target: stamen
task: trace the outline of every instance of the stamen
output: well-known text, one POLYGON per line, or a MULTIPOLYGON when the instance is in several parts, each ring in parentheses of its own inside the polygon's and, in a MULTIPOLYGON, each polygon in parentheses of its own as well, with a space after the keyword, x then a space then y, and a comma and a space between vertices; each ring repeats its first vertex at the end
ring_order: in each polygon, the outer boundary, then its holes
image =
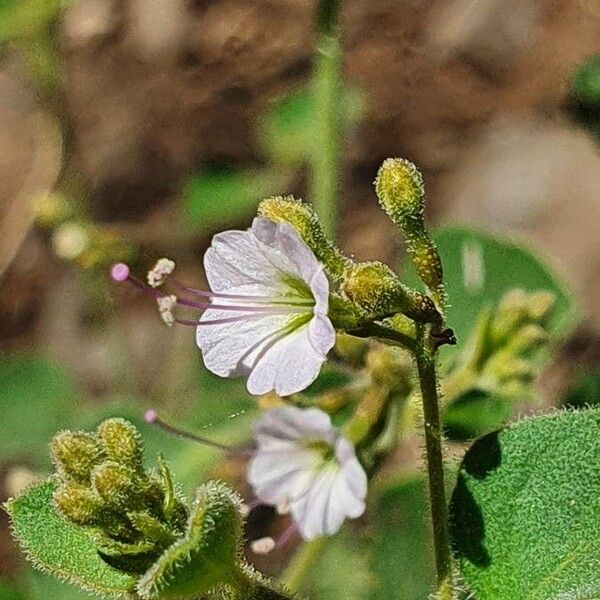
POLYGON ((152 270, 149 271, 147 275, 147 281, 150 287, 155 288, 161 286, 175 269, 175 262, 167 258, 161 258, 156 263, 152 270))
POLYGON ((286 545, 297 532, 297 527, 295 523, 292 523, 279 537, 276 542, 276 548, 280 548, 286 545))
POLYGON ((250 545, 252 552, 258 555, 265 555, 269 553, 276 548, 276 544, 272 537, 265 537, 253 541, 250 545))
POLYGON ((122 282, 128 279, 130 274, 130 270, 128 266, 124 263, 117 263, 112 266, 111 271, 111 277, 114 281, 118 282, 122 282))
POLYGON ((174 308, 177 304, 177 297, 173 295, 157 298, 157 302, 159 310, 160 315, 163 321, 169 326, 173 326, 176 321, 176 319, 172 312, 174 308))
POLYGON ((241 454, 248 455, 248 451, 239 450, 227 445, 221 444, 195 434, 181 430, 169 424, 162 420, 154 409, 149 409, 144 414, 144 419, 146 423, 155 425, 170 434, 180 438, 185 439, 226 452, 229 454, 241 454))

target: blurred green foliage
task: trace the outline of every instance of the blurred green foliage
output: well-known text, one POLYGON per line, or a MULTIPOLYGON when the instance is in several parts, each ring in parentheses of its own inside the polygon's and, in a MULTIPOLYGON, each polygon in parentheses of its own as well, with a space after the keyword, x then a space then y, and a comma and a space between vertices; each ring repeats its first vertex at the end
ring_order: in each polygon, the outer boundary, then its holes
MULTIPOLYGON (((183 188, 181 208, 185 222, 191 227, 202 232, 246 220, 252 215, 261 199, 287 190, 315 150, 316 137, 314 129, 315 102, 313 93, 307 88, 303 88, 273 102, 257 123, 256 132, 259 147, 264 157, 264 163, 261 167, 250 169, 240 169, 222 165, 209 167, 190 178, 183 188)), ((362 112, 362 99, 356 90, 346 89, 343 103, 344 123, 347 128, 357 122, 362 112)))
MULTIPOLYGON (((511 240, 468 228, 450 227, 438 232, 435 237, 443 262, 446 287, 450 301, 447 316, 448 325, 452 327, 458 338, 457 349, 441 348, 442 372, 447 373, 454 367, 459 367, 466 354, 472 351, 470 338, 479 322, 479 317, 486 310, 496 311, 506 294, 518 288, 526 292, 550 292, 555 298, 554 310, 545 327, 549 335, 549 344, 545 344, 542 349, 528 352, 527 359, 538 372, 552 357, 552 350, 573 331, 577 321, 577 307, 573 296, 558 276, 535 254, 511 240)), ((514 398, 482 389, 470 389, 443 409, 446 432, 453 438, 459 440, 471 439, 495 429, 508 420, 514 410, 514 398)), ((409 284, 418 287, 420 282, 409 264, 406 275, 409 284)), ((528 400, 524 395, 522 401, 528 400)))
POLYGON ((593 133, 600 138, 600 55, 596 55, 591 57, 578 68, 573 74, 570 81, 569 99, 570 103, 569 107, 572 114, 579 122, 593 133))
POLYGON ((600 404, 600 371, 591 371, 579 374, 563 398, 564 407, 580 409, 600 404))
POLYGON ((4 460, 21 458, 36 468, 49 467, 49 461, 46 445, 55 433, 63 428, 72 426, 80 411, 80 404, 74 384, 66 370, 51 360, 41 356, 26 354, 0 357, 0 412, 2 416, 2 434, 0 438, 0 454, 4 460))

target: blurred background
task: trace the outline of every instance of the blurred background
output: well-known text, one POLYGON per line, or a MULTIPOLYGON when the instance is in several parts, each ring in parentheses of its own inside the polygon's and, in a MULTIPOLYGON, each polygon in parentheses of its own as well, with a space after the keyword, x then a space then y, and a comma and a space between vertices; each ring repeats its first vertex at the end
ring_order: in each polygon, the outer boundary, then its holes
MULTIPOLYGON (((203 285, 202 254, 217 230, 247 226, 261 197, 290 193, 308 199, 307 164, 315 151, 311 127, 315 108, 310 86, 315 42, 313 1, 297 0, 0 0, 0 496, 4 500, 49 468, 44 445, 61 428, 90 426, 106 415, 138 416, 151 405, 190 430, 207 430, 222 442, 248 439, 255 404, 239 382, 223 382, 203 371, 191 330, 165 329, 151 301, 108 281, 109 264, 127 259, 141 274, 163 255, 177 260, 181 279, 203 285)), ((401 240, 377 205, 372 182, 380 163, 389 156, 409 157, 424 172, 431 224, 469 223, 519 239, 545 257, 574 291, 581 309, 580 326, 556 353, 555 360, 538 384, 548 405, 600 395, 600 0, 346 0, 343 4, 344 78, 344 135, 339 228, 340 246, 358 259, 382 259, 398 265, 402 257, 401 240)), ((367 532, 380 553, 366 575, 362 564, 355 564, 356 580, 347 584, 363 599, 390 553, 429 552, 418 531, 424 527, 420 485, 401 490, 405 511, 397 514, 398 499, 385 494, 378 499, 381 511, 400 532, 394 544, 378 530, 367 532)), ((0 514, 0 599, 81 598, 79 594, 25 569, 0 514)), ((244 491, 242 463, 216 462, 212 453, 148 431, 150 453, 163 449, 179 478, 191 487, 209 473, 227 479, 244 491)), ((386 582, 391 591, 405 585, 405 598, 424 599, 431 574, 426 570, 386 582)), ((256 564, 276 573, 287 557, 275 556, 256 564)), ((333 570, 340 560, 362 561, 341 551, 321 568, 333 570)), ((249 525, 263 534, 272 516, 264 513, 249 525)), ((413 462, 419 451, 404 447, 398 465, 413 462)), ((337 598, 323 575, 319 598, 337 598)))

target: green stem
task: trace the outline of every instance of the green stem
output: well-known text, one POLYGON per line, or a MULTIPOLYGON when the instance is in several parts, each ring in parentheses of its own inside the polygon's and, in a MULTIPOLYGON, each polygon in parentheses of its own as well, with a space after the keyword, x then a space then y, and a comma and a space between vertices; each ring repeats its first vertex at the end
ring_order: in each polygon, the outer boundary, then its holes
POLYGON ((298 590, 307 574, 315 565, 318 560, 327 540, 327 537, 322 537, 305 544, 300 548, 287 568, 283 576, 283 582, 288 589, 293 592, 298 590))
POLYGON ((340 15, 340 0, 320 0, 317 18, 318 36, 314 70, 315 122, 314 148, 311 167, 312 175, 312 201, 318 213, 326 233, 333 237, 335 233, 337 218, 337 199, 339 187, 340 156, 342 132, 341 106, 342 96, 342 54, 339 19, 340 15))
POLYGON ((349 332, 350 335, 362 338, 376 338, 389 344, 402 347, 408 350, 414 351, 416 346, 414 338, 413 338, 408 335, 391 328, 375 323, 368 323, 360 329, 349 332))
POLYGON ((415 355, 423 407, 425 436, 431 510, 438 592, 437 600, 452 600, 452 567, 448 520, 448 512, 445 492, 441 426, 439 408, 438 389, 435 359, 435 351, 425 336, 429 335, 426 329, 421 328, 420 339, 415 355))

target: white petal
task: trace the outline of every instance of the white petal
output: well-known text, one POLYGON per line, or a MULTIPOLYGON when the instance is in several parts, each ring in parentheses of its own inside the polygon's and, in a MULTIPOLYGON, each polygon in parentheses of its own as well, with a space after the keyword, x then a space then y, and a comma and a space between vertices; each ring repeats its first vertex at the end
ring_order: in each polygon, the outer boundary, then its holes
POLYGON ((211 372, 224 377, 248 374, 254 366, 258 356, 271 344, 286 331, 294 315, 287 314, 271 315, 261 315, 231 311, 206 310, 199 321, 204 324, 197 326, 196 337, 197 344, 202 351, 205 365, 211 372), (210 325, 210 321, 233 318, 244 315, 248 318, 240 321, 210 325))
POLYGON ((313 253, 292 226, 287 223, 275 223, 265 218, 255 218, 252 225, 252 230, 257 239, 262 244, 272 263, 284 272, 298 277, 308 284, 316 273, 322 270, 322 266, 313 253))
POLYGON ((335 344, 336 338, 335 330, 331 322, 327 316, 319 314, 315 314, 315 315, 309 324, 309 340, 315 351, 325 357, 335 344))
POLYGON ((350 442, 343 437, 339 437, 336 443, 335 451, 336 457, 341 465, 342 473, 350 491, 357 498, 363 501, 366 496, 368 483, 366 474, 355 454, 354 448, 350 442))
POLYGON ((273 390, 280 396, 287 396, 302 391, 312 383, 317 377, 321 367, 326 358, 326 354, 315 348, 310 339, 309 326, 305 325, 275 341, 267 350, 258 357, 247 382, 247 390, 254 395, 261 395, 273 390))
POLYGON ((261 450, 267 450, 272 448, 272 444, 278 440, 288 440, 294 442, 300 440, 323 440, 333 445, 335 438, 335 433, 329 415, 317 408, 303 409, 291 406, 270 409, 262 415, 256 426, 256 435, 261 450))
POLYGON ((307 450, 297 450, 286 454, 258 452, 250 462, 248 470, 248 481, 252 486, 257 497, 266 503, 275 505, 287 501, 292 493, 297 494, 309 487, 314 478, 315 468, 320 458, 315 453, 307 450))
POLYGON ((311 540, 327 533, 329 499, 336 480, 337 470, 336 466, 329 466, 322 469, 309 490, 298 497, 291 499, 290 506, 290 511, 304 540, 311 540))

